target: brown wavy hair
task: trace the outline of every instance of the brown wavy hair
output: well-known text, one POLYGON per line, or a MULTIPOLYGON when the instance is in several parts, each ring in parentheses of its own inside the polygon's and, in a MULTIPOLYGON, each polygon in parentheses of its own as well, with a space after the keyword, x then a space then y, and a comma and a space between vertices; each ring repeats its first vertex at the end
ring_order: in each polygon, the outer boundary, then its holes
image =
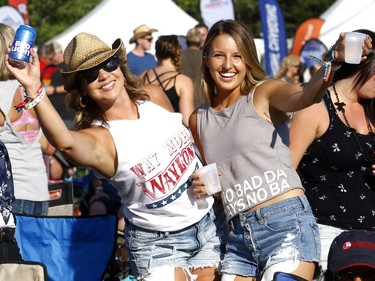
MULTIPOLYGON (((107 120, 105 120, 104 115, 101 109, 91 98, 87 96, 87 101, 86 106, 82 107, 81 102, 82 95, 83 89, 83 84, 80 79, 76 79, 75 83, 73 84, 71 88, 68 92, 66 100, 68 106, 77 112, 74 121, 74 128, 77 130, 83 129, 91 127, 94 120, 98 120, 106 123, 107 120)), ((127 67, 127 56, 125 47, 121 47, 115 55, 118 57, 119 65, 124 77, 124 86, 131 100, 135 103, 138 101, 149 100, 149 97, 145 91, 141 88, 141 84, 139 79, 132 74, 127 67)))
POLYGON ((176 35, 165 35, 159 37, 155 44, 155 53, 156 57, 159 62, 165 59, 171 58, 172 62, 178 72, 181 68, 181 47, 179 43, 178 38, 176 35))

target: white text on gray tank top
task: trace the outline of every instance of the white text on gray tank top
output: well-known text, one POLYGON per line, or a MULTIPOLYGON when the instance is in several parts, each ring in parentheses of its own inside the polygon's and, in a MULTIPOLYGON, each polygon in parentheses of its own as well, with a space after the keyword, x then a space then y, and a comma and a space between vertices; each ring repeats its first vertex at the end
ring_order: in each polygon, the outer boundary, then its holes
POLYGON ((287 180, 287 176, 285 172, 281 170, 277 170, 275 171, 267 171, 262 175, 258 175, 254 176, 249 179, 245 179, 243 183, 237 183, 231 188, 226 189, 223 193, 224 206, 226 207, 227 216, 231 217, 237 214, 268 200, 273 198, 278 195, 285 192, 285 190, 291 188, 287 180))

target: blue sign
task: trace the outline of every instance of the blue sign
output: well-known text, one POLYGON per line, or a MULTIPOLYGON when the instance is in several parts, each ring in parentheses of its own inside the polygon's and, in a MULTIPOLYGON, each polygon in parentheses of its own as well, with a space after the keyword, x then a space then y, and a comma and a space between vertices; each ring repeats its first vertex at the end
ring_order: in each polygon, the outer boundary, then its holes
POLYGON ((265 69, 268 75, 273 76, 276 74, 279 69, 282 60, 287 54, 286 34, 285 29, 284 21, 283 17, 282 12, 276 0, 259 0, 259 4, 262 27, 264 43, 265 47, 265 69))

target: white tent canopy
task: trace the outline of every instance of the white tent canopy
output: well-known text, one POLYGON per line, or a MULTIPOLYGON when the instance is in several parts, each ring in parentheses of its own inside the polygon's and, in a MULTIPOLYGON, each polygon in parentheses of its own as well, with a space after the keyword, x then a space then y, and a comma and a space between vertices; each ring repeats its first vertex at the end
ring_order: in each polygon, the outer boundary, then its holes
POLYGON ((185 36, 188 30, 196 25, 197 21, 186 13, 171 0, 103 0, 100 4, 80 20, 63 32, 50 40, 59 42, 65 48, 71 39, 77 34, 81 32, 87 32, 96 35, 110 46, 116 38, 122 38, 128 51, 132 50, 134 45, 129 45, 129 40, 133 35, 133 31, 138 25, 145 24, 151 28, 155 28, 159 31, 153 34, 155 38, 161 35, 167 35, 172 34, 185 36))
POLYGON ((338 0, 319 17, 325 20, 320 32, 320 39, 328 48, 335 43, 339 36, 340 32, 352 31, 356 29, 368 29, 375 32, 375 22, 374 18, 375 12, 375 0, 338 0))

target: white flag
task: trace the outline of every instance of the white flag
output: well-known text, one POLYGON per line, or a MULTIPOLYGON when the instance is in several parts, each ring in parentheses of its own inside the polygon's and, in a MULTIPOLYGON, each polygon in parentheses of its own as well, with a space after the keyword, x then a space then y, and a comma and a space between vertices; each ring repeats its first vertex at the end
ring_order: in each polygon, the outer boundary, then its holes
POLYGON ((220 20, 233 19, 235 19, 234 8, 232 0, 201 0, 200 3, 200 9, 202 18, 204 22, 209 28, 216 22, 220 20))

